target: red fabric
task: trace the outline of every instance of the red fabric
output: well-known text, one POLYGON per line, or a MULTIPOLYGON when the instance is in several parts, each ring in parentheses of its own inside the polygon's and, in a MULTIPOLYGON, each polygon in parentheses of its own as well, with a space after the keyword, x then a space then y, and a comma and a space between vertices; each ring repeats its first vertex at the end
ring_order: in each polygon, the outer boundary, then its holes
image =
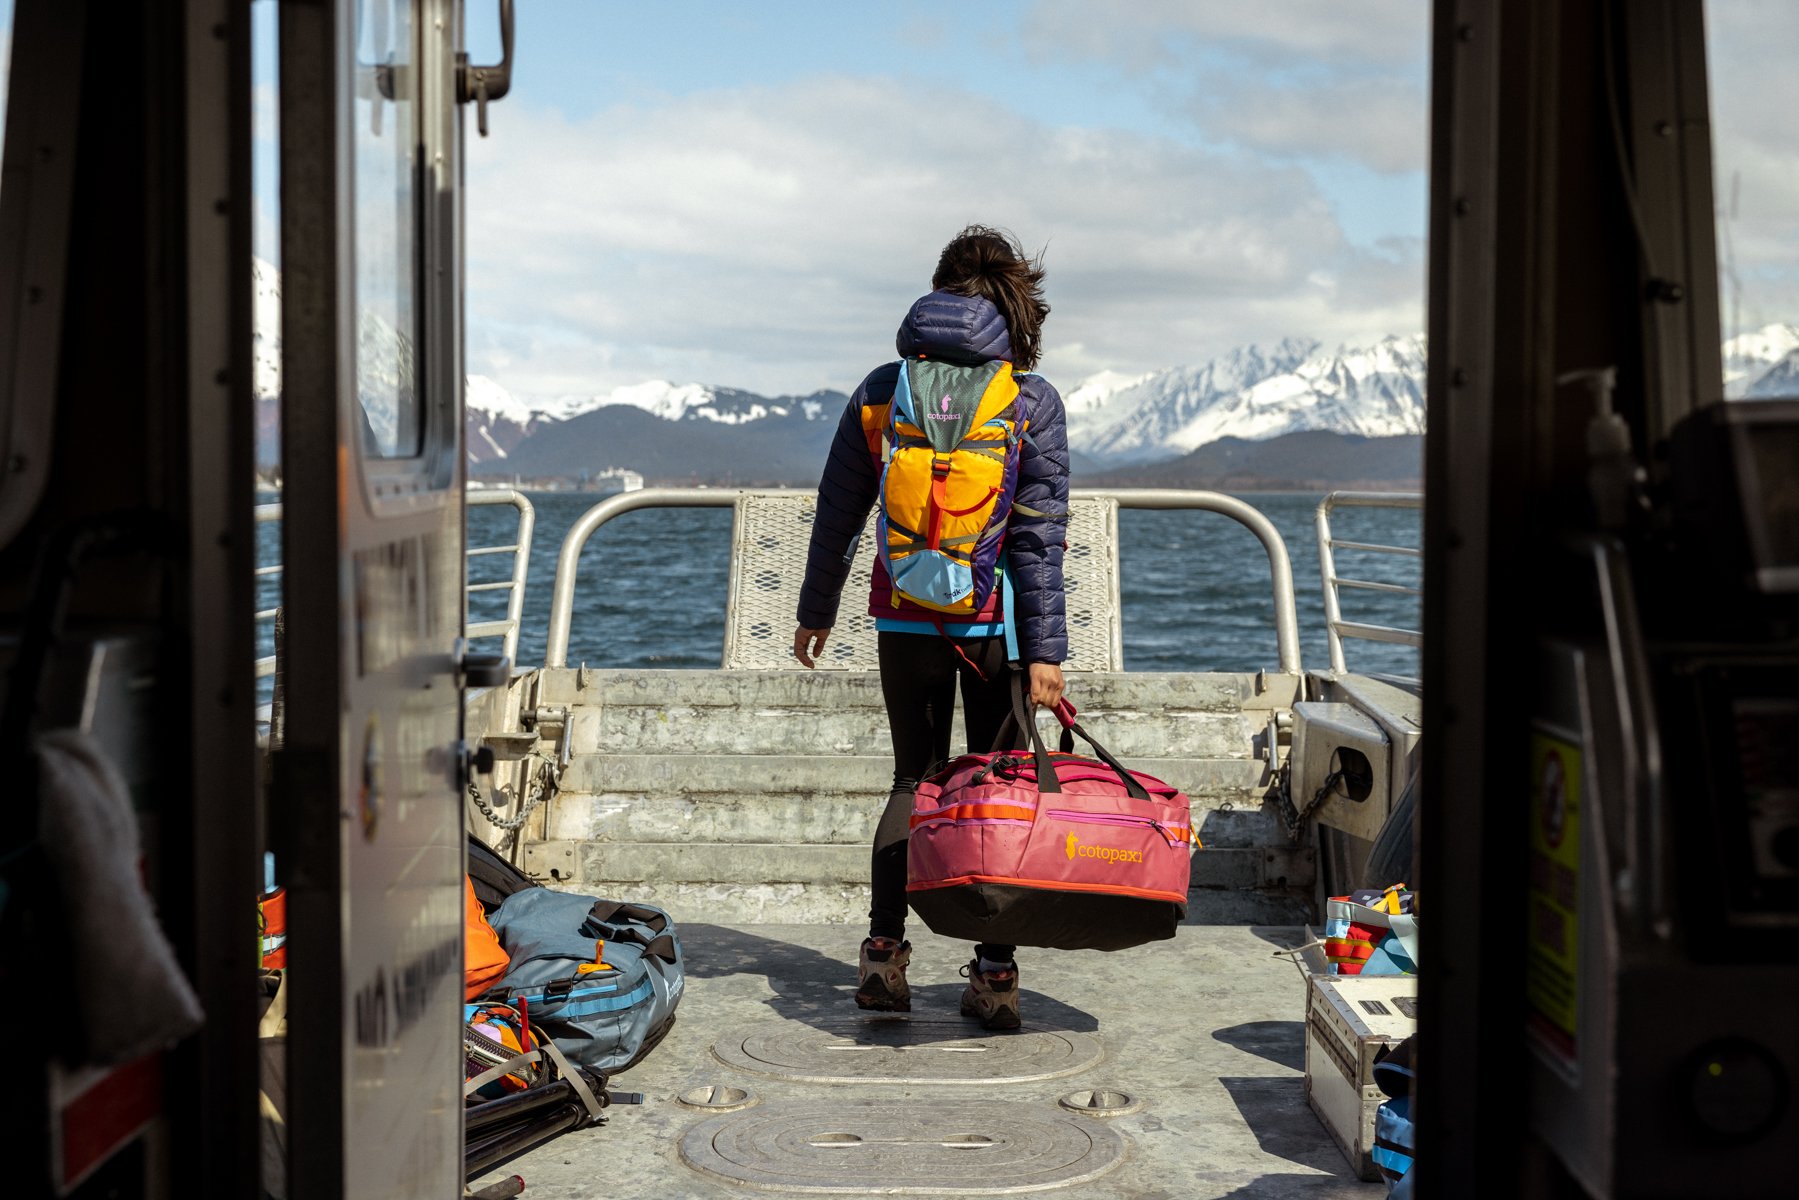
MULTIPOLYGON (((1115 773, 1057 759, 1062 792, 1040 795, 1030 767, 974 779, 999 753, 964 755, 935 779, 921 782, 916 789, 908 854, 908 892, 930 890, 978 879, 1055 890, 1099 892, 1186 902, 1190 873, 1190 803, 1186 796, 1159 779, 1132 772, 1149 794, 1149 803, 1131 797, 1115 773)), ((1008 751, 1002 755, 1016 760, 1020 752, 1008 751)))
POLYGON ((1002 589, 996 586, 982 608, 973 615, 950 618, 901 598, 898 606, 894 606, 892 586, 884 564, 877 554, 872 571, 868 614, 876 618, 918 622, 934 630, 938 621, 948 621, 955 624, 997 624, 1003 620, 1004 612, 1002 589))
POLYGON ((1366 960, 1370 958, 1376 946, 1382 939, 1390 934, 1390 930, 1384 927, 1351 923, 1344 937, 1326 937, 1326 958, 1336 969, 1336 973, 1346 975, 1359 975, 1366 960))

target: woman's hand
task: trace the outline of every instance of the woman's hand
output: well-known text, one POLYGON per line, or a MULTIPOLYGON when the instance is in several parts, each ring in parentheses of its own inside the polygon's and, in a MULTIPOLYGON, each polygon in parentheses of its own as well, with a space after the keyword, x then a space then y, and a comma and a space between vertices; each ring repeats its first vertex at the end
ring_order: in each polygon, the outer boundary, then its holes
POLYGON ((1065 686, 1060 664, 1032 662, 1028 668, 1028 678, 1031 703, 1044 708, 1054 708, 1064 694, 1065 686))
POLYGON ((831 628, 809 628, 801 626, 796 629, 793 646, 795 657, 806 667, 810 669, 815 667, 815 658, 822 654, 822 650, 831 628))

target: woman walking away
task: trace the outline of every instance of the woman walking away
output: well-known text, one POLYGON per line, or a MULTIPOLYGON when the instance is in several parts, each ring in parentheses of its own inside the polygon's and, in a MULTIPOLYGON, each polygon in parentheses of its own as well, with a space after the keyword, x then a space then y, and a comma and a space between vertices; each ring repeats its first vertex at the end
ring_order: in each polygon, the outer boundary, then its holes
MULTIPOLYGON (((856 540, 874 507, 877 552, 868 611, 876 618, 879 669, 894 751, 894 783, 872 845, 870 934, 861 947, 857 1004, 876 1011, 910 1011, 905 933, 908 834, 915 786, 931 767, 949 759, 955 692, 960 685, 968 750, 991 750, 1012 705, 1006 626, 1010 622, 1032 703, 1052 707, 1062 695, 1066 636, 1062 562, 1069 482, 1064 407, 1056 390, 1031 371, 1039 359, 1041 326, 1050 309, 1042 298, 1043 270, 1008 233, 971 225, 943 249, 927 294, 912 305, 896 336, 902 361, 877 368, 860 385, 843 415, 821 479, 793 649, 800 663, 811 668, 833 626, 856 540)), ((1019 977, 1013 946, 981 944, 967 968, 961 1011, 991 1031, 1019 1025, 1019 977)))

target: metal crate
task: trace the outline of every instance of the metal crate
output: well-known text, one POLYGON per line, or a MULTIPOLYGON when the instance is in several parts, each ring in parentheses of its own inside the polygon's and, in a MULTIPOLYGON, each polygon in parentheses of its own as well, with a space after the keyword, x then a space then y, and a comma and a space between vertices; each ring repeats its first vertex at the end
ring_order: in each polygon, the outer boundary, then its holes
POLYGON ((1409 1038, 1416 1029, 1416 978, 1411 976, 1343 976, 1316 974, 1307 976, 1305 1087, 1308 1103, 1329 1131, 1360 1178, 1373 1181, 1381 1177, 1371 1158, 1376 1108, 1387 1098, 1374 1083, 1372 1069, 1381 1047, 1409 1038))

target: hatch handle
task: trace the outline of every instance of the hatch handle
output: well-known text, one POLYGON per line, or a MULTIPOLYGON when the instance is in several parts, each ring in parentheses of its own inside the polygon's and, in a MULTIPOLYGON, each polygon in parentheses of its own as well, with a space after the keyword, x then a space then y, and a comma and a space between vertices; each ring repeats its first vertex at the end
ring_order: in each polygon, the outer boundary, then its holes
POLYGON ((487 112, 488 102, 503 99, 509 93, 514 54, 514 0, 499 0, 499 14, 502 54, 500 63, 487 66, 471 64, 464 53, 457 56, 457 91, 459 103, 475 102, 479 135, 484 138, 489 135, 487 112))
POLYGON ((505 686, 511 679, 511 660, 506 654, 469 654, 467 638, 458 638, 452 650, 452 670, 459 688, 505 686))

